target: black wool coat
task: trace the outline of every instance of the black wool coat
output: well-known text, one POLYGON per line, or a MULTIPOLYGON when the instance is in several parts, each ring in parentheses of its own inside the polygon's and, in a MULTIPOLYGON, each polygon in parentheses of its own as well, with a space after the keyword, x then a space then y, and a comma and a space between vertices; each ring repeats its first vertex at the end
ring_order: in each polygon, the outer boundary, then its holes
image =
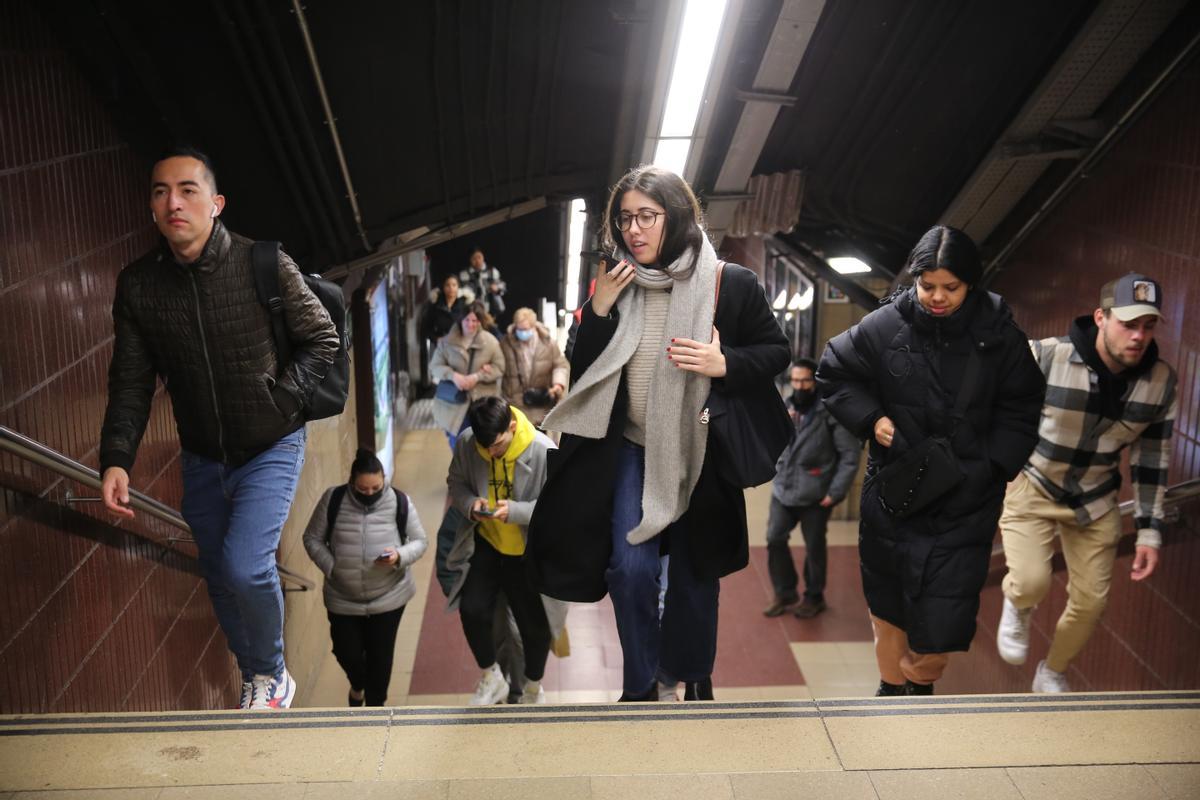
POLYGON ((853 434, 871 440, 866 481, 862 495, 859 546, 864 589, 871 614, 907 631, 911 648, 918 653, 966 651, 974 635, 976 617, 1007 482, 1017 475, 1035 446, 1046 384, 1023 332, 1016 326, 1009 309, 1000 296, 972 289, 962 307, 948 319, 939 319, 922 310, 911 287, 831 341, 822 356, 817 378, 826 406, 853 434), (880 506, 878 472, 928 435, 948 435, 967 477, 959 486, 924 511, 903 520, 895 520, 880 506), (874 440, 874 424, 882 415, 891 418, 898 428, 892 448, 884 448, 874 440), (977 350, 981 361, 975 386, 962 386, 970 350, 977 350), (951 412, 959 391, 967 391, 970 397, 962 423, 954 427, 951 412))
MULTIPOLYGON (((548 452, 548 475, 528 529, 526 564, 537 591, 554 598, 578 602, 596 602, 607 594, 605 575, 611 552, 613 503, 617 456, 623 436, 628 398, 623 377, 603 440, 564 434, 558 449, 548 452)), ((771 391, 777 395, 771 379, 789 363, 789 345, 753 272, 739 265, 725 264, 715 322, 728 368, 725 378, 713 380, 713 387, 728 394, 771 391)), ((716 466, 722 456, 715 438, 710 435, 704 464, 686 512, 672 530, 672 535, 688 535, 691 566, 700 578, 718 578, 747 566, 748 540, 743 490, 718 476, 716 466)), ((608 319, 596 316, 589 301, 585 306, 571 359, 572 383, 576 383, 609 343, 618 328, 617 310, 608 319)), ((679 410, 700 419, 701 408, 679 410)))

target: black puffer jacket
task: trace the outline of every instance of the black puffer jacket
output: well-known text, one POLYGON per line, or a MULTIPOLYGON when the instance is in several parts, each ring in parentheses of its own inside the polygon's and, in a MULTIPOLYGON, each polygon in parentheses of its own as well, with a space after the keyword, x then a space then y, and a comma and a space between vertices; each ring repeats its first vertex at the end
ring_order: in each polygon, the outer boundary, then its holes
POLYGON ((232 465, 242 464, 303 424, 300 411, 331 365, 338 343, 336 330, 320 301, 308 290, 295 263, 281 251, 279 276, 286 323, 293 345, 292 361, 281 370, 277 361, 268 311, 257 299, 252 269, 251 240, 228 232, 219 219, 199 260, 186 266, 176 262, 166 244, 126 267, 119 276, 113 310, 115 341, 109 373, 109 400, 101 436, 101 471, 112 465, 130 469, 146 425, 157 376, 161 376, 170 395, 182 447, 189 452, 232 465))
POLYGON ((933 653, 966 650, 973 636, 979 601, 1007 482, 1016 476, 1035 446, 1046 385, 1023 332, 1015 324, 1009 309, 1000 296, 972 290, 960 310, 943 320, 924 312, 910 287, 831 342, 824 352, 817 377, 826 406, 854 435, 871 440, 866 482, 862 497, 859 547, 864 588, 871 613, 907 631, 914 652, 933 653), (967 475, 963 483, 929 509, 902 521, 893 520, 879 504, 878 469, 902 456, 912 445, 929 434, 952 435, 953 448, 967 475), (873 425, 882 416, 889 416, 898 428, 892 448, 884 448, 874 441, 873 425), (963 387, 964 373, 972 347, 982 358, 977 385, 963 387), (963 422, 954 431, 950 414, 959 390, 971 393, 963 422))

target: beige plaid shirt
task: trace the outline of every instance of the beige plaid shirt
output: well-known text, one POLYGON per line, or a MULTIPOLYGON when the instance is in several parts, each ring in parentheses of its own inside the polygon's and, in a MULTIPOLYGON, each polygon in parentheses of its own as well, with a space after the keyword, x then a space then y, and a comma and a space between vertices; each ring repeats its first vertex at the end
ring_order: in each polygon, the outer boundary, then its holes
POLYGON ((1135 495, 1135 521, 1138 531, 1137 544, 1160 547, 1164 513, 1163 498, 1167 487, 1173 425, 1177 411, 1175 371, 1161 359, 1129 385, 1124 396, 1121 420, 1102 417, 1097 374, 1087 366, 1068 337, 1058 337, 1029 342, 1048 383, 1039 430, 1039 443, 1023 469, 1051 498, 1072 508, 1081 526, 1096 520, 1115 507, 1121 480, 1119 468, 1122 449, 1130 447, 1130 469, 1135 495))

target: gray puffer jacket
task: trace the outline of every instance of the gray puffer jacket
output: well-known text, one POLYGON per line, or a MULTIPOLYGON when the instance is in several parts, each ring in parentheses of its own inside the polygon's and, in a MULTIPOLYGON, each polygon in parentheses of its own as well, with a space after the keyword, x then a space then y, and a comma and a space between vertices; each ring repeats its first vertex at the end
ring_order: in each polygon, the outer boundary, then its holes
POLYGON ((350 616, 364 616, 388 612, 407 604, 415 594, 416 584, 407 568, 423 555, 427 546, 427 539, 414 504, 408 499, 406 543, 402 545, 396 523, 396 493, 389 487, 374 505, 367 509, 349 490, 343 496, 328 544, 326 540, 327 514, 334 486, 323 494, 314 511, 303 537, 306 552, 326 576, 323 593, 326 608, 332 613, 350 616), (375 559, 388 548, 398 549, 401 557, 395 566, 380 565, 375 559))
POLYGON ((826 407, 818 401, 805 417, 793 417, 797 427, 796 435, 780 457, 772 489, 773 497, 784 505, 795 507, 815 505, 828 496, 837 504, 844 499, 852 484, 857 471, 863 447, 856 437, 834 419, 826 407))

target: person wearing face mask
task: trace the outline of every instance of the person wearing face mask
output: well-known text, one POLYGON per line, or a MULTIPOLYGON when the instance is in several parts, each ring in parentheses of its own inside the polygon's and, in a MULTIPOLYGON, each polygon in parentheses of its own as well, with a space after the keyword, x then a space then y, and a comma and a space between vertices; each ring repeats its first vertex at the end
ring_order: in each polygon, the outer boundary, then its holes
POLYGON ((519 308, 515 312, 507 333, 500 341, 505 360, 506 369, 502 383, 502 395, 515 407, 525 414, 535 426, 540 426, 550 408, 563 397, 568 382, 569 366, 547 328, 537 321, 536 314, 530 308, 519 308))
POLYGON ((440 340, 430 362, 430 375, 437 385, 433 409, 434 421, 444 430, 452 450, 459 433, 466 424, 466 412, 470 402, 483 396, 497 396, 500 392, 500 381, 506 370, 505 358, 497 339, 483 327, 491 318, 482 302, 477 300, 469 306, 450 332, 440 340))
POLYGON ((1017 476, 1036 444, 1046 380, 1002 297, 977 288, 983 272, 976 244, 960 230, 939 225, 923 234, 904 265, 914 284, 899 289, 859 323, 828 342, 816 376, 826 409, 854 435, 871 440, 861 506, 859 554, 863 585, 875 635, 875 649, 881 680, 877 695, 928 695, 947 665, 951 651, 967 651, 975 632, 975 623, 1007 482, 1017 476))
POLYGON ((384 706, 391 675, 397 630, 406 605, 416 593, 416 584, 408 568, 424 554, 428 542, 414 505, 403 493, 387 485, 383 465, 372 451, 360 448, 352 464, 348 484, 328 488, 314 510, 302 539, 307 553, 325 576, 323 596, 329 619, 333 653, 349 680, 349 706, 384 706))
POLYGON ((684 699, 712 699, 711 673, 716 656, 719 579, 748 565, 748 539, 743 488, 726 478, 721 466, 728 459, 705 411, 711 393, 758 398, 760 389, 780 404, 771 380, 788 364, 788 343, 753 272, 735 264, 721 264, 704 231, 699 203, 683 178, 658 166, 642 166, 630 171, 612 188, 604 216, 605 250, 620 249, 623 260, 598 274, 595 293, 584 307, 571 362, 572 388, 543 423, 563 436, 530 526, 527 560, 541 592, 563 600, 593 603, 610 593, 623 654, 622 701, 677 700, 677 685, 684 682, 684 699), (661 556, 669 554, 665 597, 660 614, 661 556))
POLYGON ((768 569, 774 590, 774 599, 762 613, 773 618, 789 611, 801 619, 814 617, 826 608, 824 597, 827 558, 826 545, 827 523, 833 507, 845 498, 857 471, 863 444, 841 425, 817 399, 815 377, 817 363, 809 359, 800 359, 790 369, 789 413, 796 427, 796 435, 780 457, 773 483, 767 530, 768 569), (798 523, 801 528, 805 545, 804 575, 805 588, 803 602, 797 592, 798 577, 789 547, 790 534, 798 523))

